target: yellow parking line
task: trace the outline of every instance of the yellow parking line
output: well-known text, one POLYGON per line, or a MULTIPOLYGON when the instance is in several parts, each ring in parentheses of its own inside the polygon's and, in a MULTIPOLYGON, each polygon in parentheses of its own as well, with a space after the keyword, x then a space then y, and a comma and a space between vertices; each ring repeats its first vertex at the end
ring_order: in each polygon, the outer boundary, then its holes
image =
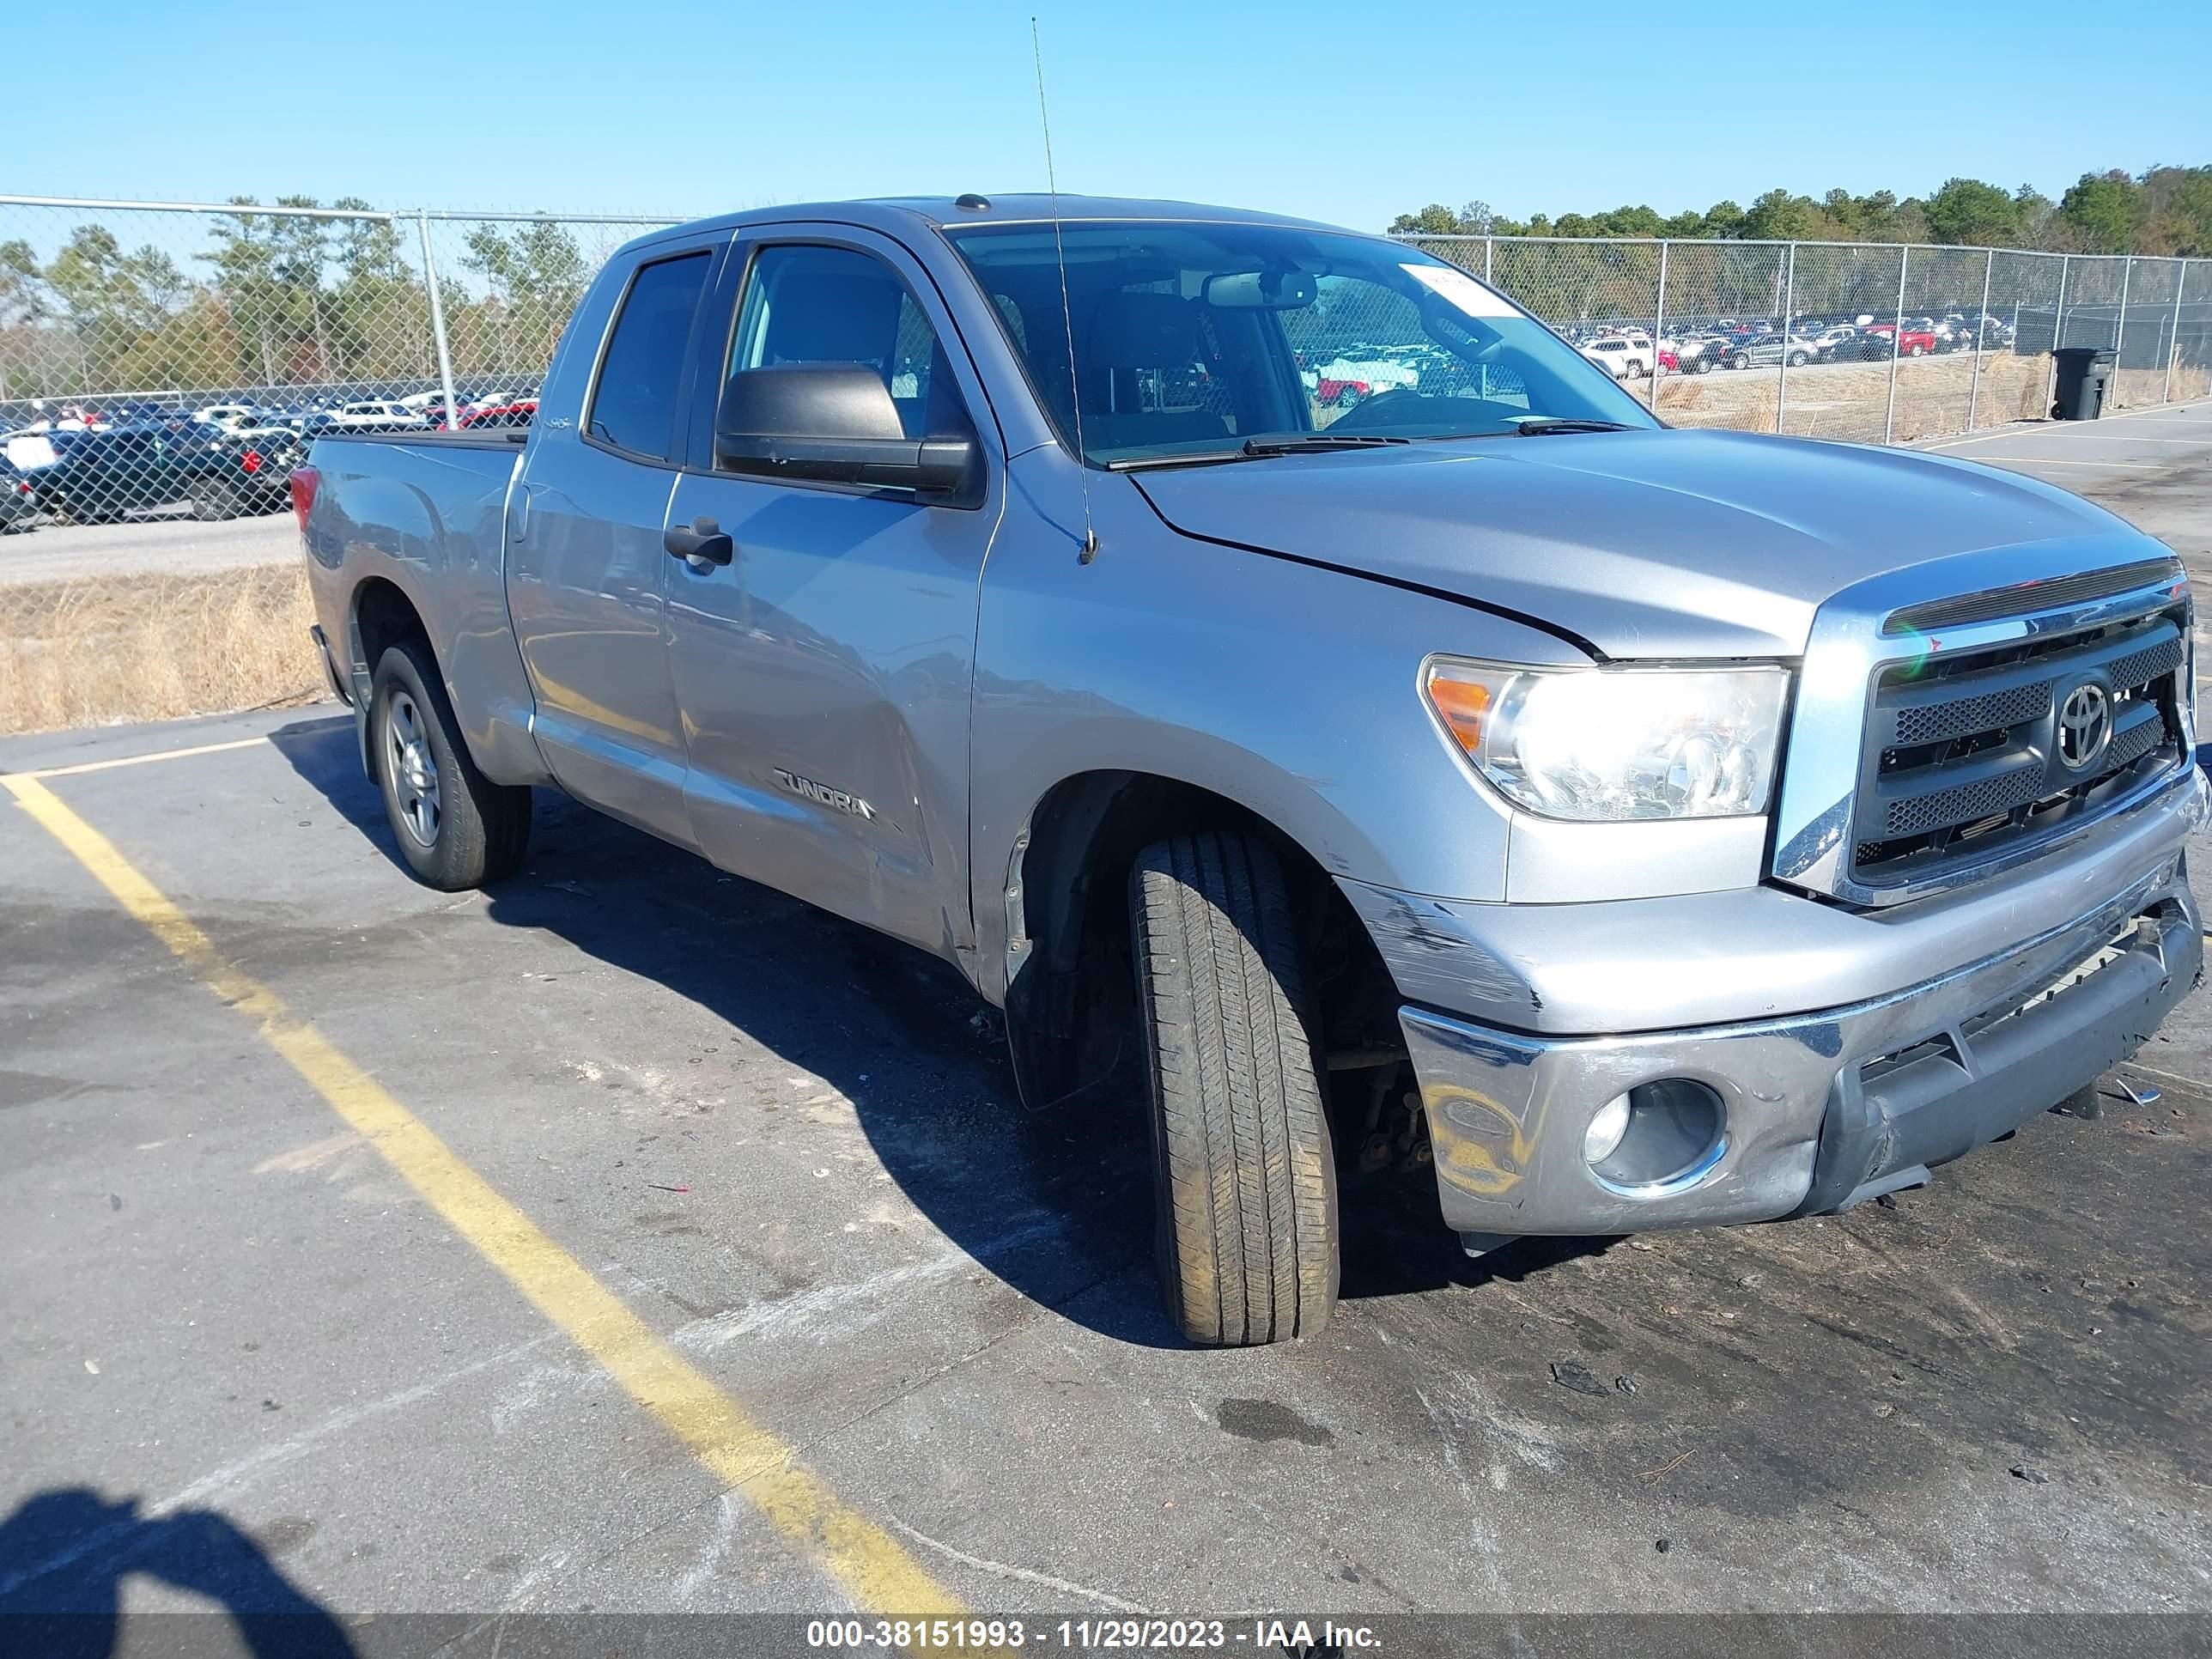
POLYGON ((267 738, 256 737, 173 750, 134 754, 113 758, 31 770, 15 775, 34 779, 77 775, 118 768, 224 752, 266 744, 267 738))
POLYGON ((885 1531, 842 1502, 821 1480, 796 1466, 793 1449, 747 1417, 737 1403, 659 1337, 580 1264, 459 1158, 432 1130, 260 982, 224 957, 206 934, 101 836, 34 777, 0 775, 0 785, 220 1000, 258 1023, 262 1038, 479 1254, 653 1416, 719 1480, 741 1492, 768 1522, 834 1577, 859 1607, 872 1613, 958 1617, 965 1609, 885 1531))

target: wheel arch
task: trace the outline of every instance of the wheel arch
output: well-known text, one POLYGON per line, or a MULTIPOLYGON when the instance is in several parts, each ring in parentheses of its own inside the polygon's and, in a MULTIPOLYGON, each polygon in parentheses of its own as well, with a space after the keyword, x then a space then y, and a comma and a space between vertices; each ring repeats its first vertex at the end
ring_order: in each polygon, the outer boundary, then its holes
POLYGON ((376 665, 387 648, 405 638, 421 642, 442 676, 443 665, 420 607, 399 585, 383 574, 369 574, 356 584, 348 599, 346 628, 347 671, 355 692, 357 733, 364 767, 373 779, 377 775, 369 733, 372 683, 376 665))
POLYGON ((1017 835, 1005 871, 1006 973, 1004 1003, 1009 1048, 1022 1098, 1032 1109, 1076 1100, 1127 1072, 1134 1011, 1129 939, 1128 881, 1138 854, 1170 836, 1212 830, 1244 830, 1271 843, 1286 878, 1307 953, 1356 978, 1364 991, 1335 1002, 1327 1014, 1346 1045, 1365 1041, 1352 1027, 1372 1024, 1378 1007, 1395 1023, 1395 994, 1374 943, 1319 857, 1293 834, 1250 806, 1187 779, 1129 769, 1097 769, 1061 777, 1040 798, 1017 835))

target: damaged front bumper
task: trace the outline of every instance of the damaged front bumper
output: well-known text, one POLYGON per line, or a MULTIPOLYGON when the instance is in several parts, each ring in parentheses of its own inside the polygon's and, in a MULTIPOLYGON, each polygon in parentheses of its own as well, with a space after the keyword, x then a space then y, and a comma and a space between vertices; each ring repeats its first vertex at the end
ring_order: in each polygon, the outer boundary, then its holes
MULTIPOLYGON (((1658 1227, 1747 1222, 1838 1209, 1925 1177, 1926 1170, 2006 1133, 2132 1054, 2202 975, 2202 928, 2178 852, 2102 903, 2025 941, 1892 994, 1813 1013, 1615 1036, 1529 1035, 1411 1006, 1400 1014, 1430 1127, 1444 1218, 1474 1247, 1522 1235, 1605 1235, 1658 1227), (1662 1179, 1608 1180, 1585 1158, 1585 1136, 1602 1107, 1641 1085, 1687 1085, 1715 1108, 1711 1140, 1662 1179)), ((1649 972, 1665 975, 1671 964, 1654 958, 1649 972)))

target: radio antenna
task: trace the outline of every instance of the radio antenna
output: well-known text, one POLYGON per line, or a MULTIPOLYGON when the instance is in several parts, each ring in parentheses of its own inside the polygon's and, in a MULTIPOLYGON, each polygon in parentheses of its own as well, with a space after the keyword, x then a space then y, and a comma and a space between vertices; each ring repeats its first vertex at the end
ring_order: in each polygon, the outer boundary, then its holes
POLYGON ((1065 246, 1059 207, 1037 18, 1031 15, 1032 43, 1055 243, 1056 258, 1067 353, 1085 531, 1079 557, 1081 563, 1091 563, 1097 550, 1088 487, 1089 465, 1083 436, 1081 406, 1065 246))

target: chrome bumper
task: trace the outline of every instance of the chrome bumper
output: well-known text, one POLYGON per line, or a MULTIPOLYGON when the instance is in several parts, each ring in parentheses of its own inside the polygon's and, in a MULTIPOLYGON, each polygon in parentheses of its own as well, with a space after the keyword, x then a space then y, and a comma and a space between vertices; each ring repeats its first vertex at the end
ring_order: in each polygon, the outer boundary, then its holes
MULTIPOLYGON (((1400 1012, 1429 1122, 1445 1221, 1466 1235, 1600 1235, 1659 1227, 1747 1222, 1846 1207, 2009 1131, 2132 1054, 2202 975, 2202 927, 2177 854, 2094 909, 2021 943, 1887 995, 1813 1014, 1620 1036, 1565 1037, 1508 1032, 1410 1006, 1400 1012), (1717 1093, 1726 1116, 1713 1153, 1680 1179, 1628 1191, 1602 1183, 1583 1159, 1583 1136, 1599 1108, 1638 1084, 1690 1078, 1717 1093), (2051 997, 2038 994, 2104 953, 2118 948, 2094 972, 2051 997)), ((1656 957, 1641 967, 1664 976, 1674 964, 1656 957)))

